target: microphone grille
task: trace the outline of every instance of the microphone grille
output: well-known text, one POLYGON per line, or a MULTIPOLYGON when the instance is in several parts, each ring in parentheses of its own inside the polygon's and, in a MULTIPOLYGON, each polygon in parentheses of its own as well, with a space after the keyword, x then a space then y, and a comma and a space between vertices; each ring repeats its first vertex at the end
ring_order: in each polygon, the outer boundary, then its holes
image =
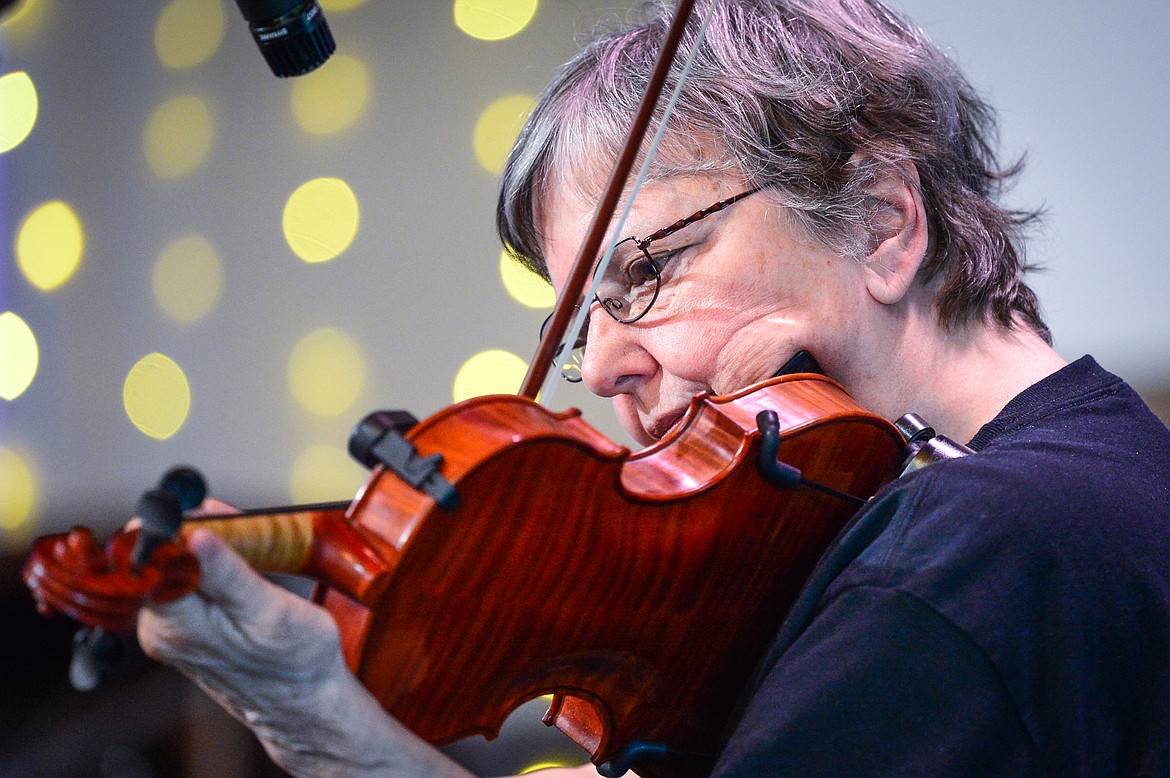
POLYGON ((275 76, 283 78, 302 75, 314 70, 325 62, 336 49, 336 43, 323 13, 315 0, 309 0, 290 13, 268 24, 260 25, 250 23, 248 28, 275 76))

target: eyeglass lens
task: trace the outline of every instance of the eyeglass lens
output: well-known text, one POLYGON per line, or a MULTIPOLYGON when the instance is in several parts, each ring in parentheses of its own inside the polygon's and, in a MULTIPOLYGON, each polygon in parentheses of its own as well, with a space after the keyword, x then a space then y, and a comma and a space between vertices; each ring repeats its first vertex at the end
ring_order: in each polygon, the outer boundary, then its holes
MULTIPOLYGON (((562 343, 553 354, 552 361, 554 367, 560 369, 562 378, 569 382, 576 383, 582 381, 581 368, 589 325, 590 317, 586 315, 581 331, 573 343, 567 356, 563 356, 565 352, 565 347, 562 343)), ((551 313, 541 325, 539 336, 542 341, 552 317, 551 313)))
POLYGON ((657 297, 659 290, 660 274, 657 265, 641 242, 631 238, 618 243, 633 243, 636 248, 635 255, 629 258, 615 257, 607 268, 598 285, 596 299, 615 320, 622 323, 629 323, 637 320, 646 314, 657 297))

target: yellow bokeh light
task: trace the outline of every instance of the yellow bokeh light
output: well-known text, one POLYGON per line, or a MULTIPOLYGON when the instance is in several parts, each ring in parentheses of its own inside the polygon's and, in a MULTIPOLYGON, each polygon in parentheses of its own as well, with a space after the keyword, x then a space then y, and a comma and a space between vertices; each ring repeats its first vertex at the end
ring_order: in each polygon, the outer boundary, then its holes
POLYGON ((502 282, 509 295, 522 305, 532 308, 551 308, 555 302, 555 296, 551 284, 520 264, 509 256, 508 251, 501 252, 499 267, 502 282))
POLYGON ((453 387, 453 398, 456 403, 475 396, 498 394, 515 394, 519 389, 529 366, 524 360, 513 353, 503 350, 486 350, 472 356, 461 366, 456 375, 453 387))
POLYGON ((142 147, 144 156, 155 175, 167 179, 178 178, 190 174, 204 163, 213 145, 215 130, 211 109, 205 101, 197 96, 187 95, 169 99, 158 106, 148 120, 143 132, 142 147))
POLYGON ((335 328, 324 328, 309 333, 296 344, 289 358, 287 375, 290 390, 298 404, 310 413, 327 417, 336 416, 350 408, 357 399, 364 385, 365 372, 364 361, 360 351, 347 335, 335 328))
POLYGON ((293 115, 299 126, 307 133, 320 135, 337 133, 353 125, 365 110, 368 101, 369 79, 365 65, 354 57, 338 54, 330 58, 324 66, 311 73, 294 80, 290 93, 293 115))
POLYGON ((365 5, 367 0, 321 0, 320 4, 323 10, 328 13, 337 12, 346 12, 365 5))
POLYGON ((559 768, 574 767, 579 763, 566 760, 545 760, 528 766, 520 770, 516 775, 522 775, 534 773, 538 771, 553 768, 559 768))
POLYGON ((486 170, 494 174, 500 171, 535 100, 529 95, 508 95, 493 102, 480 114, 473 132, 473 148, 479 164, 486 170))
POLYGON ((0 446, 0 528, 10 532, 17 532, 27 527, 38 505, 38 480, 34 469, 24 457, 8 447, 0 446))
POLYGON ((357 233, 360 217, 358 201, 351 188, 342 180, 335 178, 317 178, 304 183, 291 194, 284 208, 282 224, 286 241, 294 253, 307 263, 325 262, 334 259, 349 247, 357 233))
POLYGON ((309 447, 300 453, 292 465, 289 480, 290 493, 292 501, 299 504, 332 501, 351 498, 363 483, 367 474, 344 450, 334 446, 319 444, 309 447))
POLYGON ((0 20, 0 28, 14 39, 32 36, 37 32, 45 16, 45 9, 46 3, 42 0, 25 0, 17 3, 15 10, 8 11, 0 20))
POLYGON ((31 383, 36 373, 39 361, 39 351, 35 337, 30 327, 18 316, 10 311, 0 314, 0 398, 11 401, 22 394, 31 383))
POLYGON ((0 154, 17 147, 31 133, 38 115, 38 95, 34 84, 26 72, 20 71, 0 76, 0 154))
POLYGON ((172 0, 162 10, 155 25, 154 42, 157 55, 164 66, 173 69, 191 68, 209 59, 220 48, 225 30, 225 17, 222 0, 172 0))
POLYGON ((180 429, 188 415, 191 399, 189 384, 181 367, 165 355, 155 352, 140 359, 128 373, 123 386, 123 402, 128 418, 143 434, 162 440, 168 439, 180 429))
POLYGON ((492 41, 505 39, 515 35, 524 29, 532 20, 537 10, 538 0, 454 0, 454 22, 461 30, 473 38, 492 41))
POLYGON ((17 232, 16 254, 19 267, 31 284, 44 291, 50 291, 57 288, 72 277, 80 264, 84 248, 84 234, 80 221, 70 206, 61 201, 50 201, 39 206, 29 213, 17 232))
POLYGON ((156 301, 166 314, 179 323, 189 324, 199 320, 209 313, 218 301, 222 291, 223 279, 220 259, 213 245, 204 236, 192 235, 175 240, 164 249, 154 266, 152 276, 152 288, 156 301))

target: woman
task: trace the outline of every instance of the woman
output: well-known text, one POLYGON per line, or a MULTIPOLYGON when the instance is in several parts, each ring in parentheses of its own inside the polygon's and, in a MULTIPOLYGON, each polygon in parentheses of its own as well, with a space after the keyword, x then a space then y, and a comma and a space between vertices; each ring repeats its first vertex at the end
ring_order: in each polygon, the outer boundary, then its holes
MULTIPOLYGON (((938 464, 888 485, 857 517, 822 562, 823 573, 775 646, 714 771, 718 775, 855 774, 906 775, 1170 773, 1170 535, 1166 495, 1170 477, 1170 435, 1126 385, 1087 357, 1068 366, 1053 350, 1024 273, 1020 232, 1033 216, 1004 209, 994 199, 1013 173, 994 159, 992 115, 955 68, 921 33, 874 0, 726 0, 718 4, 679 104, 591 308, 581 376, 591 391, 611 398, 623 425, 643 444, 664 436, 699 390, 725 394, 774 375, 796 352, 807 351, 865 407, 891 419, 913 410, 953 439, 969 441, 978 454, 938 464)), ((255 731, 275 760, 293 773, 308 775, 458 775, 460 770, 388 717, 343 666, 335 628, 326 613, 267 584, 211 535, 195 534, 190 543, 204 570, 200 593, 144 613, 138 629, 147 652, 184 670, 255 731)), ((499 210, 500 235, 518 257, 561 289, 663 34, 662 14, 650 12, 644 23, 595 43, 566 66, 541 98, 508 161, 499 210)), ((682 47, 696 46, 697 22, 682 47)))

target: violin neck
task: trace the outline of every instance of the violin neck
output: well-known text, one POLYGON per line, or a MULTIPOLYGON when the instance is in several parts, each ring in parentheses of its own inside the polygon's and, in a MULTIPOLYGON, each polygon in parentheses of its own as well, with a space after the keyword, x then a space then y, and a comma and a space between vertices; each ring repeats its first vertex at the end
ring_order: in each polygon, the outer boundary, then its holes
POLYGON ((369 538, 346 518, 351 503, 345 502, 246 512, 231 516, 186 521, 180 530, 180 538, 185 542, 196 529, 208 529, 221 537, 255 569, 265 573, 280 573, 304 576, 341 592, 360 604, 366 604, 376 597, 397 558, 396 552, 385 544, 371 545, 369 538))
POLYGON ((195 519, 184 522, 180 530, 180 538, 185 542, 196 529, 207 529, 221 537, 257 571, 269 573, 306 574, 311 562, 318 528, 324 524, 343 519, 349 502, 249 511, 234 515, 195 519))

